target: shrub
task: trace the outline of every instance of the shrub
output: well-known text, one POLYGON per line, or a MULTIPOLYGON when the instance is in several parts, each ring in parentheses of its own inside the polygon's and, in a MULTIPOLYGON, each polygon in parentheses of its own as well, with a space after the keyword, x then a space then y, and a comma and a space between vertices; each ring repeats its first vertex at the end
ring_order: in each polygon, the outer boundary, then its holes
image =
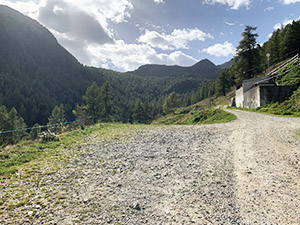
POLYGON ((45 131, 44 131, 39 134, 39 136, 42 142, 56 141, 60 141, 59 140, 58 134, 57 136, 54 132, 52 132, 49 130, 45 131))

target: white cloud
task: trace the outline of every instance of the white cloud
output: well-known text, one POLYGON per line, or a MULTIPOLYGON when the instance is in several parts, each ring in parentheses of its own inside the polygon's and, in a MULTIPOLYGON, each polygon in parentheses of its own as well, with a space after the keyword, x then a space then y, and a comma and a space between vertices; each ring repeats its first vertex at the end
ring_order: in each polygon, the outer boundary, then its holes
POLYGON ((22 1, 4 0, 0 0, 0 5, 6 5, 28 16, 34 19, 37 19, 39 12, 39 8, 42 6, 44 6, 46 1, 44 0, 38 0, 22 1))
POLYGON ((300 17, 299 17, 295 19, 286 19, 282 22, 281 23, 277 23, 273 26, 274 30, 277 30, 282 28, 283 27, 284 27, 289 24, 292 24, 294 20, 295 21, 300 20, 300 17))
POLYGON ((226 42, 222 43, 224 44, 219 43, 202 50, 202 52, 204 52, 210 55, 212 55, 218 57, 226 57, 230 55, 234 55, 235 53, 235 49, 232 43, 226 42))
MULTIPOLYGON (((26 1, 4 0, 0 0, 0 4, 6 5, 21 12, 22 13, 34 19, 38 19, 40 7, 46 7, 47 3, 50 5, 54 2, 59 5, 59 4, 68 5, 68 7, 72 7, 84 12, 97 20, 103 28, 107 29, 107 22, 108 20, 112 21, 116 23, 120 23, 126 21, 126 18, 129 18, 134 7, 130 0, 119 0, 115 1, 109 0, 62 0, 58 1, 54 0, 30 0, 26 1)), ((58 9, 62 10, 63 8, 56 8, 56 13, 58 9)))
POLYGON ((274 30, 276 30, 281 29, 282 25, 281 23, 278 23, 273 26, 274 30))
POLYGON ((164 0, 154 0, 154 1, 156 4, 165 3, 164 0))
POLYGON ((50 29, 55 32, 56 35, 66 35, 75 39, 79 41, 88 43, 95 42, 99 44, 105 44, 103 43, 113 42, 112 35, 108 29, 104 27, 92 16, 86 12, 73 5, 63 1, 59 0, 52 0, 47 2, 45 6, 40 8, 38 20, 50 29))
POLYGON ((175 28, 171 34, 159 33, 156 31, 152 31, 146 30, 145 33, 138 38, 138 42, 141 43, 147 44, 152 47, 157 48, 159 48, 163 50, 186 49, 188 49, 188 42, 197 40, 204 41, 208 38, 213 38, 211 34, 207 33, 206 33, 196 28, 194 29, 185 29, 181 30, 175 28))
POLYGON ((236 24, 225 21, 224 23, 230 26, 234 26, 236 24))
POLYGON ((268 7, 264 9, 264 12, 267 12, 265 11, 269 12, 273 10, 275 8, 273 7, 268 7))
POLYGON ((280 1, 284 4, 288 4, 286 5, 291 4, 295 3, 300 2, 300 0, 282 0, 280 1))
POLYGON ((284 20, 283 25, 284 27, 289 24, 292 24, 293 20, 292 19, 288 20, 286 20, 288 19, 284 20))
POLYGON ((165 53, 157 54, 156 57, 157 57, 156 59, 154 55, 153 62, 151 63, 162 64, 171 65, 190 66, 199 61, 197 60, 191 56, 190 56, 186 54, 181 51, 176 51, 169 54, 163 54, 165 53))
MULTIPOLYGON (((97 67, 112 68, 123 71, 133 70, 144 64, 160 64, 190 66, 197 62, 197 60, 181 51, 176 51, 169 54, 159 53, 150 45, 142 42, 135 44, 128 44, 121 40, 115 40, 113 33, 108 25, 110 21, 116 23, 126 22, 126 19, 130 17, 133 7, 131 0, 120 0, 116 1, 106 0, 30 0, 26 1, 4 0, 0 0, 0 4, 7 5, 39 21, 47 27, 55 36, 60 44, 70 52, 82 63, 86 65, 92 65, 97 67)), ((169 35, 154 33, 155 35, 160 36, 165 39, 168 49, 188 48, 188 42, 194 40, 204 40, 212 36, 197 29, 184 29, 182 30, 175 30, 169 35)), ((165 3, 161 0, 155 0, 159 3, 165 3)), ((156 46, 155 42, 152 38, 150 41, 156 46)), ((139 28, 143 29, 140 24, 139 28)))
POLYGON ((121 40, 117 40, 114 44, 96 45, 92 45, 88 46, 87 50, 88 54, 93 56, 90 62, 85 62, 90 65, 105 67, 103 66, 110 64, 122 71, 131 71, 137 69, 139 66, 147 64, 158 64, 175 65, 190 66, 197 62, 197 60, 190 56, 180 51, 176 51, 169 54, 163 54, 165 53, 158 54, 155 49, 148 45, 144 44, 128 44, 121 40))
POLYGON ((251 0, 204 0, 204 3, 207 4, 213 4, 213 5, 217 3, 222 4, 226 4, 231 7, 230 8, 234 10, 238 10, 239 8, 244 6, 244 7, 248 8, 250 6, 251 0))

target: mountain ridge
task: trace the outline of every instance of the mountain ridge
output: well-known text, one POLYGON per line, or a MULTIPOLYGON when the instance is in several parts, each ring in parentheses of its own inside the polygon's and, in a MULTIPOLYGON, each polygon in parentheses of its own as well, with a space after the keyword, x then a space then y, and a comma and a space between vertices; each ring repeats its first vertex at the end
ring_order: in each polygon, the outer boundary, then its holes
POLYGON ((186 94, 185 102, 189 102, 189 94, 196 91, 203 85, 207 85, 208 79, 199 76, 183 75, 178 76, 150 77, 127 73, 122 73, 106 69, 83 66, 75 57, 59 44, 54 35, 46 28, 34 20, 6 6, 0 6, 0 106, 5 105, 8 110, 15 108, 21 117, 22 116, 29 127, 37 123, 42 124, 46 124, 53 108, 57 105, 63 104, 67 119, 71 120, 75 118, 72 112, 75 109, 77 104, 83 104, 82 96, 84 95, 87 88, 95 81, 100 88, 107 80, 110 84, 114 93, 114 103, 116 106, 116 115, 111 116, 122 118, 132 118, 134 107, 137 101, 140 100, 151 106, 150 118, 154 118, 162 113, 162 103, 166 96, 173 92, 175 92, 182 96, 186 94))
POLYGON ((137 69, 128 73, 130 73, 141 76, 154 77, 175 77, 185 75, 196 76, 200 76, 207 79, 216 79, 219 74, 225 69, 229 68, 232 64, 230 63, 231 61, 225 63, 217 66, 214 63, 207 59, 203 59, 191 66, 186 66, 171 65, 173 66, 168 65, 148 64, 141 66, 137 69))
POLYGON ((135 74, 141 76, 147 76, 170 77, 174 77, 183 75, 198 76, 202 76, 203 78, 212 79, 216 79, 220 72, 225 69, 229 68, 232 64, 230 63, 231 61, 225 63, 220 65, 215 65, 214 63, 207 59, 203 59, 191 66, 185 67, 186 66, 172 65, 147 64, 146 64, 133 71, 129 71, 129 73, 135 74))

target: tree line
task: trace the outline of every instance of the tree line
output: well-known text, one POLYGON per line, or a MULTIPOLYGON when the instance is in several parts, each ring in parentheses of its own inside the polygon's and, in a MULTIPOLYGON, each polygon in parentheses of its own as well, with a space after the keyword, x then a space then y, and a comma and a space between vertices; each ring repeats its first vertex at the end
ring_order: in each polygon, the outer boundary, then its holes
POLYGON ((229 69, 222 71, 215 82, 215 87, 217 96, 225 95, 235 84, 242 81, 242 80, 264 75, 268 72, 267 68, 278 63, 283 60, 292 57, 300 52, 300 20, 293 22, 278 30, 274 31, 270 39, 261 46, 257 42, 258 33, 255 33, 256 27, 247 26, 242 34, 243 38, 240 42, 236 50, 236 55, 233 60, 234 60, 233 66, 229 69))
MULTIPOLYGON (((100 119, 110 119, 117 118, 122 122, 128 122, 135 121, 143 123, 147 123, 165 114, 172 113, 176 107, 191 105, 209 97, 225 95, 237 82, 257 76, 262 75, 268 67, 277 63, 300 52, 300 21, 294 21, 293 23, 274 31, 271 38, 261 46, 257 42, 256 27, 247 26, 242 34, 243 39, 239 43, 236 55, 233 60, 233 66, 229 69, 223 70, 215 81, 201 78, 184 76, 173 78, 160 77, 152 78, 139 77, 131 74, 122 74, 108 70, 92 68, 85 68, 84 74, 89 73, 86 79, 81 79, 83 75, 76 71, 76 79, 71 81, 69 87, 74 94, 73 98, 70 98, 70 93, 65 93, 63 87, 50 86, 55 84, 50 82, 42 83, 36 86, 37 93, 34 93, 32 85, 27 85, 31 81, 25 76, 24 80, 18 80, 7 73, 0 75, 0 131, 20 129, 29 126, 40 126, 37 124, 46 124, 61 123, 68 120, 92 117, 92 124, 100 119), (87 82, 91 82, 85 91, 83 97, 77 97, 87 82), (57 96, 53 96, 53 90, 59 90, 61 94, 59 102, 57 96), (22 92, 16 87, 16 83, 23 87, 22 92), (84 81, 82 86, 77 82, 84 81), (92 82, 92 78, 97 82, 92 82), (73 84, 75 88, 71 89, 73 84)), ((24 138, 36 138, 39 130, 35 129, 29 132, 8 133, 0 136, 0 143, 13 144, 24 138)))

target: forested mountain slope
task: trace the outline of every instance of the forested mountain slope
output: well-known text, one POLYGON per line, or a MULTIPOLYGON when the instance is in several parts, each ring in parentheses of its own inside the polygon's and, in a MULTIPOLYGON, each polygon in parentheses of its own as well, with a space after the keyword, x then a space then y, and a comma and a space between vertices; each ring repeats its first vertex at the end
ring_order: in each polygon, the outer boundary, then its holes
POLYGON ((106 80, 111 84, 114 97, 114 103, 117 109, 115 113, 120 117, 132 117, 132 109, 137 99, 147 102, 152 110, 151 115, 152 117, 161 112, 162 101, 170 92, 174 91, 178 93, 187 93, 197 90, 207 79, 202 76, 179 75, 175 77, 169 77, 165 76, 153 78, 126 73, 119 73, 114 71, 89 67, 81 65, 68 51, 61 47, 53 35, 44 27, 32 19, 6 6, 0 6, 0 105, 4 105, 9 109, 16 108, 18 112, 24 119, 27 125, 33 125, 34 123, 45 124, 54 106, 63 103, 68 119, 72 119, 72 111, 75 107, 77 103, 82 104, 82 97, 87 89, 94 80, 100 87, 106 80))
POLYGON ((15 107, 29 124, 36 122, 43 122, 49 115, 53 107, 59 103, 64 103, 66 108, 69 109, 80 99, 91 79, 87 79, 84 68, 75 58, 59 45, 53 35, 45 28, 35 21, 5 6, 0 6, 0 101, 0 105, 6 105, 8 108, 15 107))
POLYGON ((221 71, 230 67, 230 63, 217 66, 213 63, 207 59, 203 59, 205 60, 202 60, 190 67, 172 66, 160 65, 156 65, 152 64, 146 65, 139 67, 137 70, 130 72, 141 76, 148 76, 169 77, 174 77, 182 75, 196 76, 210 79, 214 79, 218 76, 221 71))

